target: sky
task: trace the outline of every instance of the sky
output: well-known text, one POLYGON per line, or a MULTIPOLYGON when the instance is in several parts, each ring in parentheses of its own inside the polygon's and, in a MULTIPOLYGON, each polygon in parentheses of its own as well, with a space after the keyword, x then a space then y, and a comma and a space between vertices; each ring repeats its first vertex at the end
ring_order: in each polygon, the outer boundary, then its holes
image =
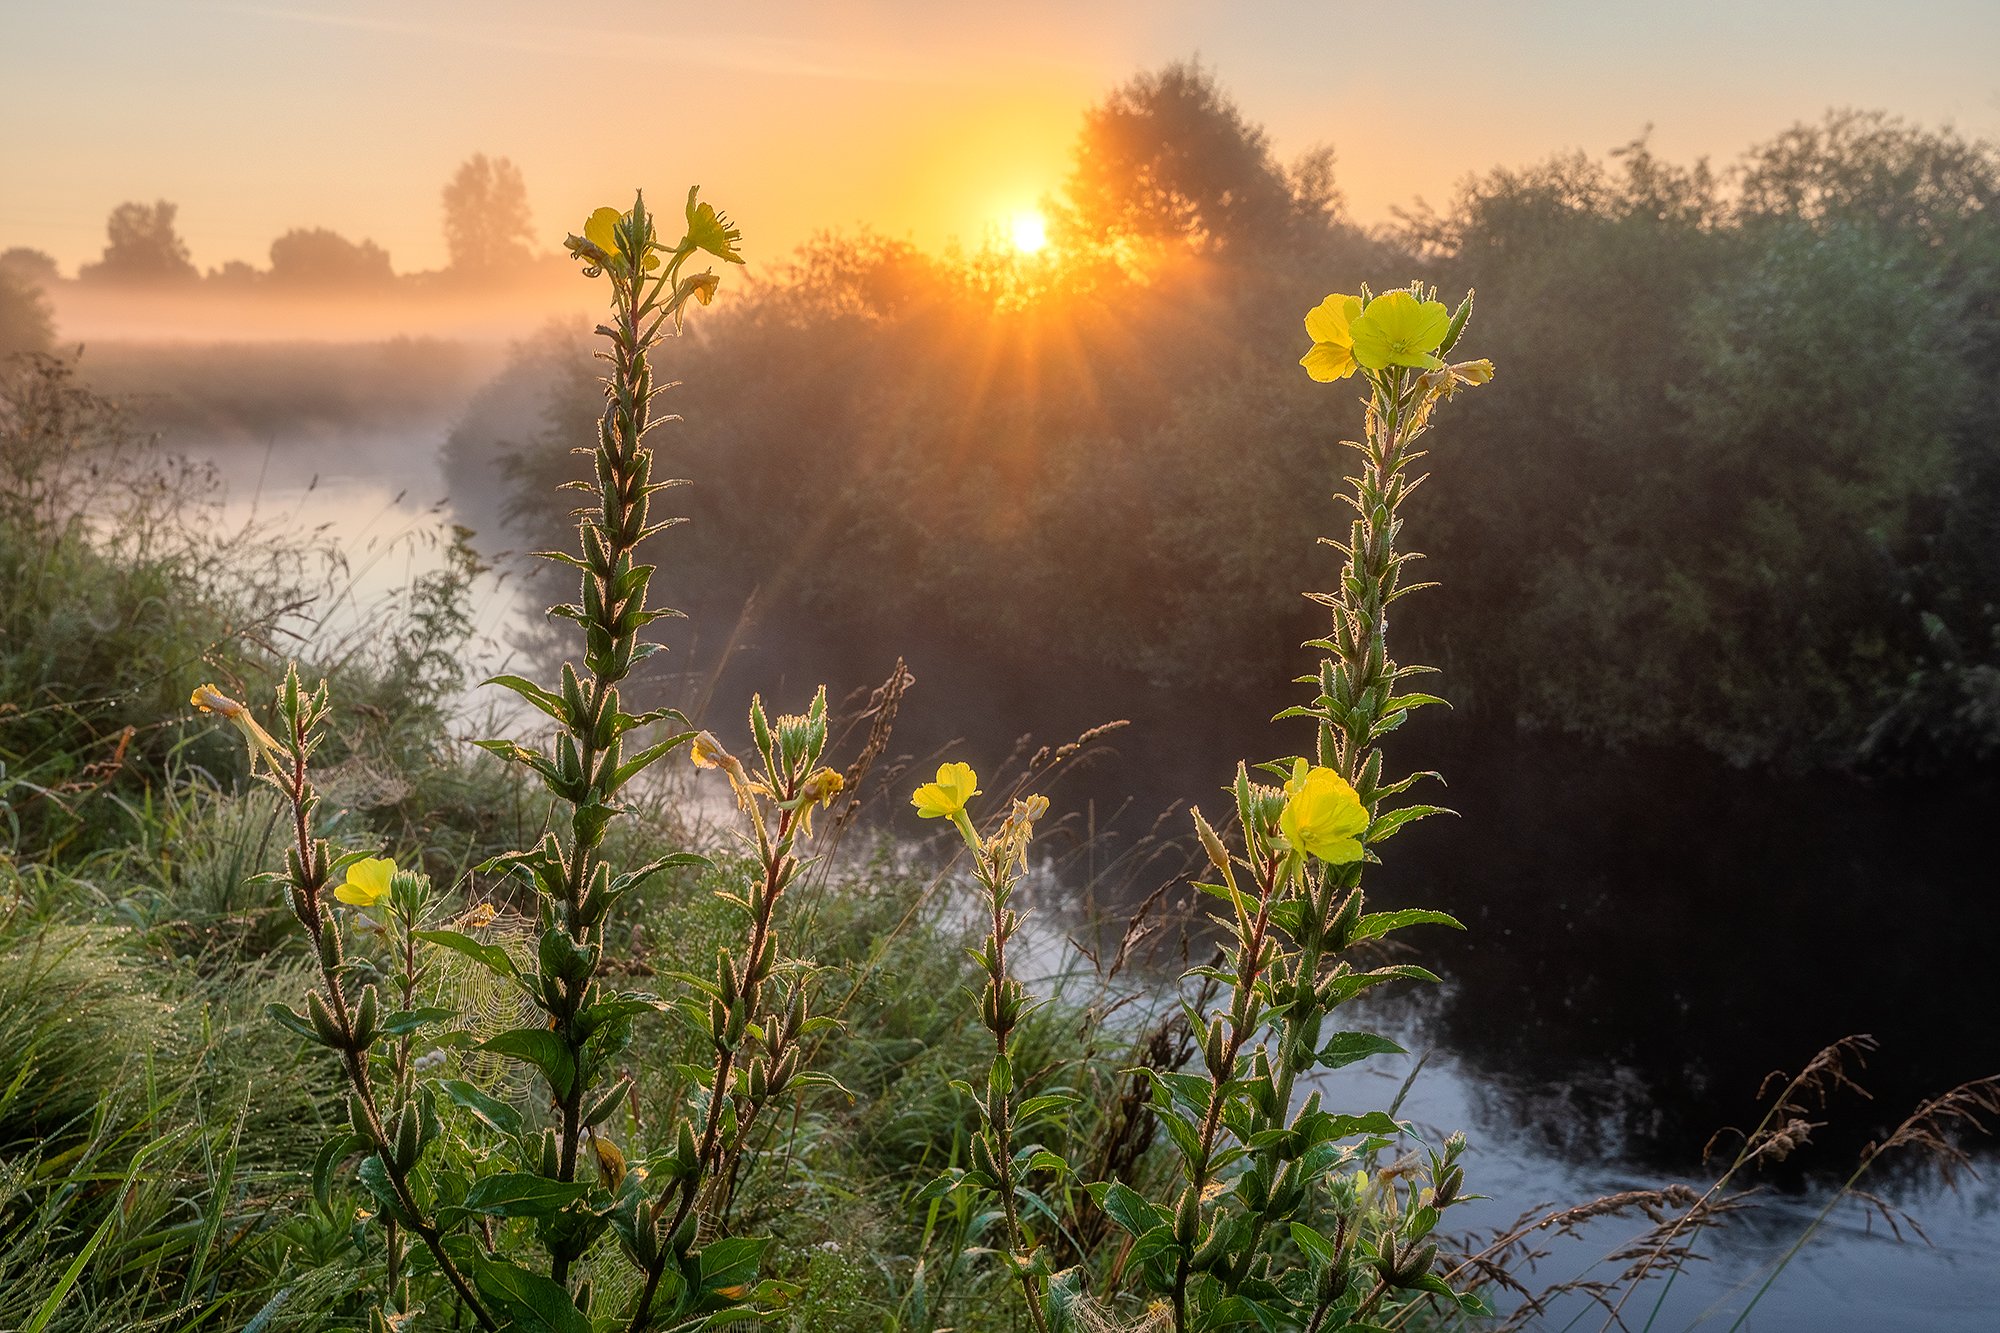
POLYGON ((1083 111, 1136 72, 1199 56, 1285 160, 1319 143, 1333 144, 1351 212, 1373 222, 1420 199, 1443 205, 1466 174, 1577 149, 1601 155, 1652 127, 1654 148, 1671 159, 1730 161, 1747 146, 1834 106, 1880 107, 1917 122, 2000 140, 2000 0, 1917 0, 1897 6, 1841 0, 1435 0, 1418 6, 1287 0, 956 3, 949 1, 687 4, 656 0, 479 0, 0 0, 0 249, 25 244, 54 254, 66 273, 102 251, 104 218, 122 200, 172 199, 196 264, 266 263, 269 241, 292 227, 322 226, 387 247, 399 272, 443 264, 439 188, 470 153, 509 156, 525 173, 537 229, 550 249, 598 203, 627 203, 635 185, 668 203, 696 182, 745 229, 752 257, 779 257, 817 230, 862 225, 934 250, 955 237, 975 246, 1060 184, 1083 111))

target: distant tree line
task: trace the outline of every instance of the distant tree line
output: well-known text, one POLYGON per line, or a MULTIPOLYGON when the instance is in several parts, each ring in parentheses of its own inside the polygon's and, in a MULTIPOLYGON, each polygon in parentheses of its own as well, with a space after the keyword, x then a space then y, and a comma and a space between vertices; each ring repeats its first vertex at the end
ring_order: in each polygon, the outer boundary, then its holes
MULTIPOLYGON (((1414 507, 1441 591, 1412 603, 1410 653, 1445 664, 1459 711, 1608 742, 1705 748, 1740 763, 1936 772, 2000 760, 2000 159, 1991 145, 1847 110, 1755 146, 1731 169, 1663 162, 1642 139, 1600 161, 1572 155, 1476 178, 1446 207, 1370 230, 1344 214, 1328 149, 1282 165, 1206 70, 1182 63, 1132 81, 1088 114, 1041 260, 992 251, 935 258, 870 233, 825 236, 672 356, 684 426, 666 442, 701 538, 674 545, 663 580, 725 623, 754 589, 766 614, 813 636, 954 643, 965 656, 1039 672, 1129 666, 1172 688, 1215 686, 1319 630, 1297 588, 1325 585, 1338 561, 1322 546, 1340 417, 1297 369, 1301 314, 1327 292, 1420 277, 1480 293, 1474 318, 1500 376, 1461 412, 1414 507)), ((502 460, 518 480, 511 510, 543 539, 567 521, 546 497, 596 410, 591 363, 559 345, 523 349, 519 373, 469 416, 452 448, 461 494, 502 460), (524 378, 548 386, 541 418, 520 419, 524 378)))
MULTIPOLYGON (((153 203, 123 202, 108 217, 102 258, 79 267, 77 280, 92 285, 163 289, 335 291, 364 295, 385 290, 398 280, 387 251, 370 240, 353 241, 329 229, 302 226, 272 241, 267 269, 234 259, 201 274, 177 225, 178 205, 163 199, 153 203)), ((441 192, 449 265, 441 277, 468 283, 512 279, 537 265, 531 217, 523 174, 508 158, 476 154, 461 165, 441 192)), ((60 277, 55 261, 44 253, 19 246, 0 256, 0 268, 19 284, 47 290, 60 277)))

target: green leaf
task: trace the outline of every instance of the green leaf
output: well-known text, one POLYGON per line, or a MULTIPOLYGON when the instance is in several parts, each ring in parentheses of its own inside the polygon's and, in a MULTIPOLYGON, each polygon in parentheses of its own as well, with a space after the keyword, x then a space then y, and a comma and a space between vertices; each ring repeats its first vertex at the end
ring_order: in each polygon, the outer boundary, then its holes
POLYGON ((356 1133, 342 1133, 328 1141, 316 1154, 311 1174, 311 1186, 314 1199, 324 1211, 332 1212, 332 1171, 346 1158, 369 1147, 369 1141, 356 1133))
POLYGON ((701 1250, 699 1258, 700 1286, 704 1291, 717 1292, 722 1289, 748 1286, 756 1278, 763 1254, 771 1242, 769 1237, 726 1237, 715 1241, 701 1250))
POLYGON ((1017 1123, 1024 1123, 1043 1112, 1070 1105, 1077 1101, 1076 1097, 1066 1094, 1044 1094, 1027 1099, 1016 1108, 1014 1114, 1017 1123))
POLYGON ((1406 1050, 1393 1041, 1375 1034, 1359 1032, 1341 1032, 1336 1034, 1317 1053, 1316 1062, 1319 1066, 1330 1069, 1338 1069, 1377 1054, 1407 1054, 1406 1050))
POLYGON ((565 726, 570 725, 569 711, 560 695, 552 692, 518 675, 504 674, 487 679, 483 684, 490 685, 499 685, 511 690, 552 718, 565 726))
POLYGON ((1294 1221, 1290 1225, 1290 1232, 1294 1241, 1306 1256, 1316 1272, 1333 1264, 1335 1251, 1333 1244, 1317 1230, 1306 1224, 1294 1221))
POLYGON ((527 1172, 504 1172, 480 1178, 466 1194, 462 1206, 469 1211, 503 1217, 547 1217, 589 1192, 586 1185, 553 1180, 527 1172))
POLYGON ((683 744, 693 739, 695 732, 685 731, 676 734, 642 751, 632 758, 620 764, 613 773, 610 786, 613 791, 621 787, 633 777, 683 744))
POLYGON ((267 1015, 284 1027, 305 1038, 317 1046, 325 1044, 306 1018, 285 1004, 273 1002, 267 1004, 265 1008, 267 1015))
POLYGON ((474 1282, 481 1295, 503 1310, 510 1320, 509 1333, 594 1333, 590 1319, 579 1311, 563 1287, 550 1279, 503 1260, 482 1253, 474 1256, 474 1282))
POLYGON ((518 1028, 500 1033, 480 1044, 477 1049, 518 1058, 540 1070, 558 1099, 567 1097, 576 1077, 574 1060, 568 1048, 555 1032, 539 1028, 518 1028))
POLYGON ((1387 812, 1370 823, 1363 840, 1372 845, 1388 840, 1404 826, 1435 814, 1446 813, 1456 813, 1443 807, 1420 804, 1400 808, 1387 812))
POLYGON ((440 1007, 423 1007, 418 1009, 396 1011, 381 1021, 378 1031, 381 1035, 395 1037, 411 1034, 429 1024, 457 1018, 456 1010, 440 1007))
POLYGON ((385 1164, 379 1154, 372 1153, 361 1162, 356 1177, 375 1200, 385 1215, 405 1223, 409 1222, 399 1200, 385 1164))
POLYGON ((460 932, 448 930, 421 930, 413 932, 414 937, 461 954, 482 964, 497 975, 514 980, 519 980, 518 970, 510 955, 501 947, 487 944, 460 932))
POLYGON ((1171 1213, 1152 1203, 1130 1187, 1119 1181, 1087 1185, 1087 1190, 1099 1206, 1114 1223, 1136 1237, 1160 1226, 1171 1226, 1171 1213))
MULTIPOLYGON (((1411 925, 1422 924, 1439 924, 1462 930, 1464 926, 1452 916, 1442 912, 1423 909, 1408 909, 1404 910, 1363 915, 1350 938, 1350 944, 1384 935, 1411 925)), ((1435 976, 1425 973, 1427 979, 1436 980, 1435 976)))

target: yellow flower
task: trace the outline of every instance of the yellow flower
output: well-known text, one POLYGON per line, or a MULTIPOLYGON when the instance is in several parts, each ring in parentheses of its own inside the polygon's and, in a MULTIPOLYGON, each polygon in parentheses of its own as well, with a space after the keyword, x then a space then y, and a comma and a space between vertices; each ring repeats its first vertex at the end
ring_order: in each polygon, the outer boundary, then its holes
POLYGON ((225 695, 212 683, 205 683, 192 690, 190 704, 201 712, 212 713, 234 723, 243 734, 251 747, 253 771, 255 759, 261 756, 274 774, 280 771, 278 744, 257 722, 245 705, 225 695))
POLYGON ((1359 297, 1336 294, 1329 296, 1305 316, 1305 328, 1314 345, 1300 362, 1316 382, 1333 382, 1351 375, 1356 367, 1351 330, 1352 323, 1363 311, 1359 297))
POLYGON ((720 276, 712 272, 704 272, 687 280, 693 294, 700 305, 707 306, 712 303, 720 284, 720 276))
POLYGON ((934 782, 920 786, 912 795, 912 803, 921 818, 956 818, 963 814, 970 800, 981 793, 977 787, 978 780, 972 768, 962 761, 940 765, 934 782))
POLYGON ((1002 867, 1017 865, 1025 871, 1027 865, 1027 849, 1034 823, 1043 817, 1049 809, 1049 801, 1045 796, 1036 794, 1014 801, 1010 812, 990 845, 995 862, 1002 867))
POLYGON ((696 735, 690 745, 689 756, 694 766, 698 768, 716 768, 731 758, 711 732, 703 731, 696 735))
POLYGON ((799 790, 802 833, 810 837, 812 813, 816 808, 829 806, 845 787, 843 776, 829 768, 821 767, 810 774, 800 786, 799 790))
POLYGON ((1295 850, 1333 864, 1349 863, 1361 859, 1362 850, 1359 838, 1369 823, 1367 813, 1354 789, 1332 768, 1307 766, 1303 759, 1296 762, 1293 774, 1285 789, 1286 802, 1279 819, 1281 837, 1295 850))
POLYGON ((684 244, 700 249, 728 262, 742 264, 746 261, 735 248, 743 233, 711 205, 697 202, 698 187, 691 187, 686 207, 687 235, 684 244))
POLYGON ((769 794, 763 784, 752 782, 739 760, 729 753, 711 733, 703 731, 696 735, 689 748, 689 757, 695 768, 720 768, 729 779, 740 809, 751 810, 755 794, 769 794))
POLYGON ((345 879, 335 890, 335 897, 340 901, 356 907, 372 908, 389 895, 395 868, 393 859, 374 857, 357 861, 348 867, 345 879))
MULTIPOLYGON (((610 207, 600 207, 591 214, 584 227, 584 238, 614 261, 626 259, 618 240, 618 226, 629 219, 629 215, 610 207)), ((649 243, 645 248, 644 266, 648 271, 658 268, 661 261, 649 243)))
POLYGON ((1370 302, 1350 327, 1354 359, 1369 370, 1381 370, 1393 365, 1432 369, 1442 364, 1435 354, 1449 330, 1452 315, 1444 304, 1436 301, 1419 302, 1409 291, 1389 291, 1370 302))

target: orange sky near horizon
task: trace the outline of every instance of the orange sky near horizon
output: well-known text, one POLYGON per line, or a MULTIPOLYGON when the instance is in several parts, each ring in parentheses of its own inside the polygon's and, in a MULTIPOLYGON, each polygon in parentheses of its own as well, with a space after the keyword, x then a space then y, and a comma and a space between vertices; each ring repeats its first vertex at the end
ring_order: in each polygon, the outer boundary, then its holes
POLYGON ((1751 143, 1836 104, 1883 108, 1917 121, 2000 138, 2000 4, 1953 0, 1904 7, 1892 25, 1879 7, 1841 0, 1623 5, 1602 0, 1443 1, 1402 11, 1342 2, 1063 4, 1034 0, 1002 10, 904 1, 717 7, 611 0, 585 5, 347 0, 72 0, 61 6, 0 0, 0 245, 42 248, 70 272, 102 250, 104 217, 122 200, 172 199, 197 265, 266 261, 270 241, 291 227, 322 226, 383 245, 405 273, 443 264, 438 189, 471 152, 509 156, 524 171, 542 243, 550 249, 597 203, 622 201, 641 183, 665 206, 692 182, 743 225, 753 260, 775 260, 816 230, 866 224, 929 248, 1007 235, 1014 217, 1061 183, 1082 111, 1135 72, 1199 54, 1283 159, 1330 141, 1353 213, 1372 222, 1421 197, 1442 205, 1465 174, 1577 148, 1600 154, 1654 125, 1654 145, 1668 157, 1730 159, 1751 143))

